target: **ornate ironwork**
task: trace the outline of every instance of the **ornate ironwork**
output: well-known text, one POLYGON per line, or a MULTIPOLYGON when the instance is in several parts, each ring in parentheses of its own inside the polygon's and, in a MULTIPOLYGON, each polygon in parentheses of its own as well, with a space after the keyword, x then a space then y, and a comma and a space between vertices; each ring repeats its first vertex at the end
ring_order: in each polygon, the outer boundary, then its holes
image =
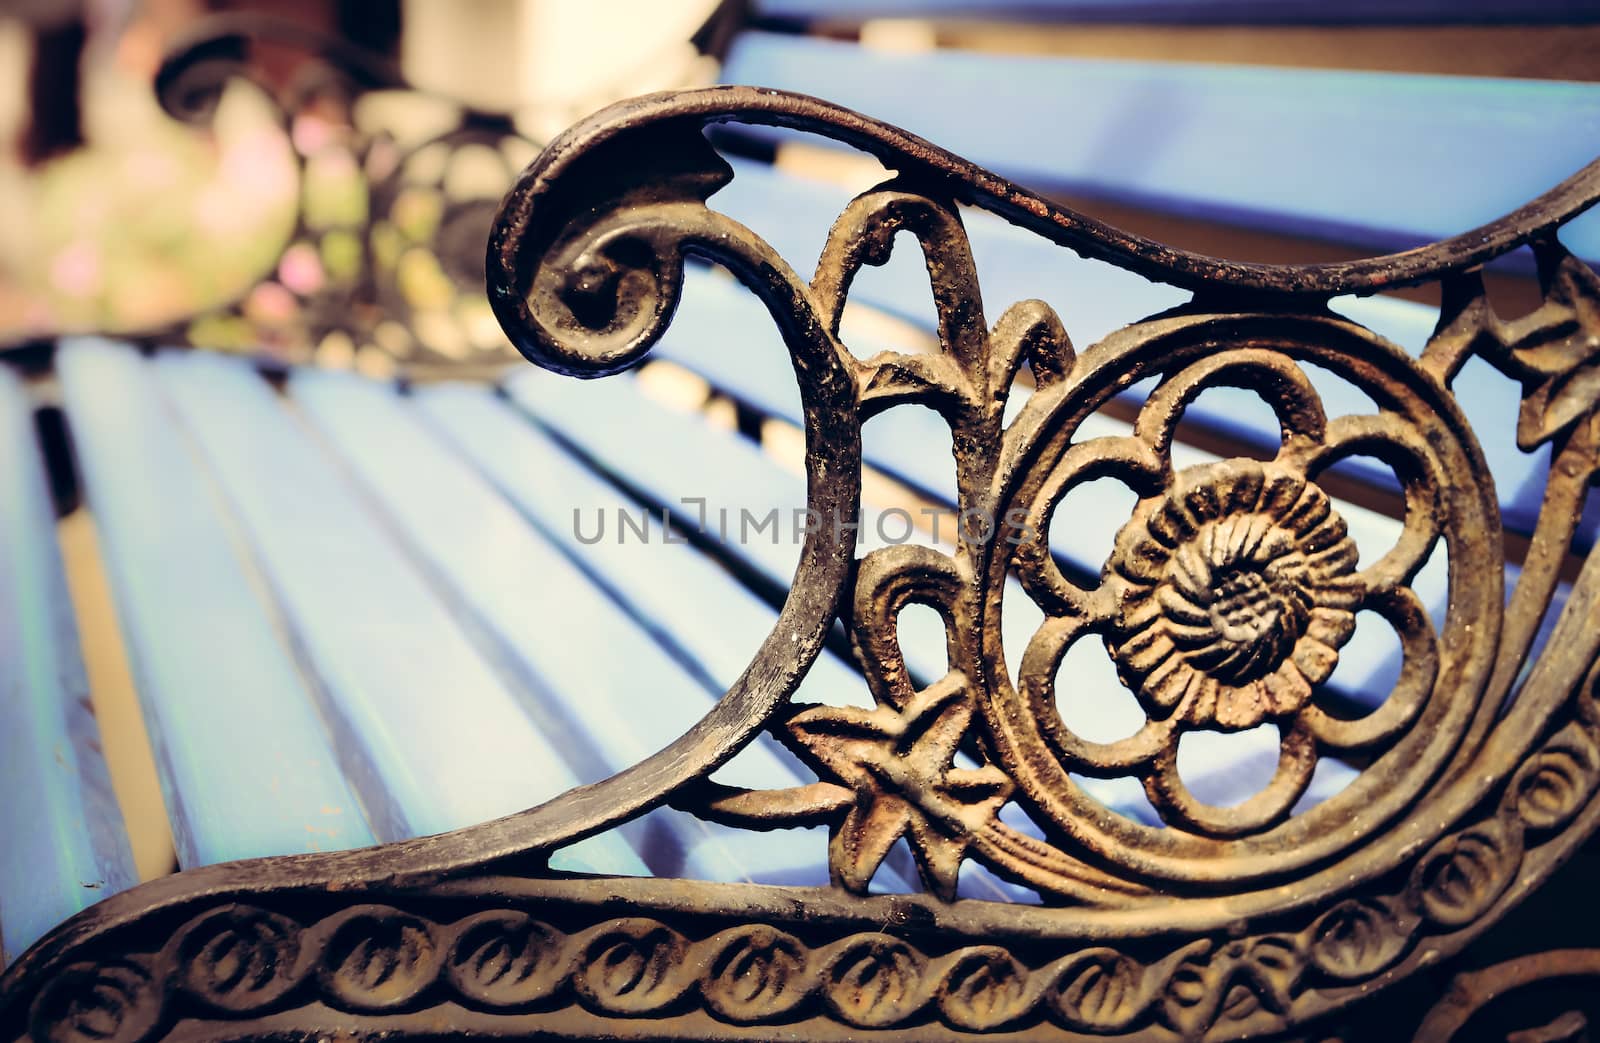
POLYGON ((219 1039, 332 1033, 726 1039, 765 1035, 936 1040, 989 1031, 1021 1038, 1227 1039, 1285 1033, 1331 1014, 1457 952, 1542 882, 1600 818, 1600 556, 1589 554, 1542 652, 1530 656, 1600 460, 1600 278, 1559 246, 1557 228, 1600 199, 1600 162, 1507 218, 1429 248, 1365 261, 1286 268, 1221 262, 1168 249, 1060 208, 903 132, 813 99, 761 89, 722 88, 636 99, 595 115, 560 137, 522 174, 495 222, 487 258, 491 303, 515 346, 540 366, 595 377, 636 364, 670 324, 691 258, 724 265, 763 301, 790 351, 805 412, 809 508, 843 524, 811 528, 779 620, 746 671, 703 721, 640 765, 524 813, 458 833, 367 850, 210 867, 145 885, 72 920, 21 959, 0 984, 0 1037, 141 1041, 166 1033, 219 1039), (834 887, 816 889, 559 876, 543 868, 550 852, 665 803, 757 830, 827 823, 834 887), (867 150, 894 173, 844 209, 808 282, 754 233, 714 209, 714 193, 733 176, 702 133, 725 120, 805 129, 867 150), (982 207, 1075 251, 1194 291, 1193 300, 1078 351, 1042 301, 1013 303, 989 326, 959 207, 982 207), (960 508, 994 525, 961 532, 953 553, 902 545, 854 558, 864 420, 910 404, 935 409, 951 426, 960 508), (1520 444, 1552 452, 1551 475, 1529 554, 1507 599, 1498 501, 1483 455, 1450 385, 1473 354, 1523 385, 1520 444), (857 357, 840 338, 840 316, 861 265, 884 263, 901 230, 920 241, 938 311, 938 352, 857 357), (1170 454, 1175 426, 1198 393, 1221 384, 1254 390, 1278 416, 1283 440, 1274 458, 1178 467, 1170 454), (1235 807, 1209 806, 1186 787, 1175 751, 1186 733, 1275 725, 1282 750, 1272 782, 1235 807), (1132 736, 1102 743, 1075 734, 1056 710, 1057 666, 1077 641, 1100 642, 1147 718, 1132 736), (1138 495, 1096 583, 1063 572, 1043 535, 1075 486, 1110 476, 1138 495), (1392 548, 1357 548, 1320 478, 1354 454, 1390 465, 1404 491, 1403 532, 1392 548), (1393 628, 1405 659, 1392 693, 1366 717, 1341 715, 1323 696, 1358 610, 1393 628), (1444 319, 1419 359, 1327 308, 1328 298, 1433 280, 1445 284, 1444 319), (875 704, 870 710, 796 704, 791 697, 836 619, 846 624, 875 704), (817 771, 817 783, 777 792, 721 787, 707 776, 766 729, 817 771), (1518 321, 1495 316, 1476 273, 1481 264, 1527 243, 1538 253, 1546 303, 1518 321), (921 687, 907 671, 895 624, 907 605, 932 606, 945 620, 949 671, 921 687), (1157 829, 1110 812, 1078 783, 1082 777, 1137 779, 1165 826, 1157 829), (998 625, 1013 578, 1045 615, 1012 676, 998 625), (964 861, 1041 892, 1044 907, 954 899, 964 861), (1085 438, 1080 425, 1122 389, 1148 380, 1154 387, 1126 437, 1085 438), (907 837, 929 893, 865 894, 883 854, 907 837), (1317 366, 1367 393, 1375 414, 1331 417, 1304 370, 1317 366), (1338 754, 1360 769, 1347 788, 1291 815, 1320 759, 1338 754), (1438 549, 1448 554, 1449 608, 1435 620, 1410 586, 1438 549), (1043 826, 1042 840, 1000 820, 1011 801, 1043 826), (1008 423, 1005 408, 1025 365, 1033 390, 1008 423))

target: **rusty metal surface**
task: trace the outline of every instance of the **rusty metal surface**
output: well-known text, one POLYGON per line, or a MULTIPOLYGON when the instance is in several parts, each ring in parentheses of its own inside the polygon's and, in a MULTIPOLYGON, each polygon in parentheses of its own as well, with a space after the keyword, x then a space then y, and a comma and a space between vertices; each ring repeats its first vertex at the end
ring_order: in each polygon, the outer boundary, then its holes
POLYGON ((1458 975, 1436 1005, 1428 1013, 1416 1034, 1419 1040, 1457 1040, 1494 1039, 1514 1043, 1587 1043, 1592 1037, 1596 1017, 1600 1015, 1600 949, 1562 949, 1537 953, 1458 975))
MULTIPOLYGON (((1600 456, 1600 278, 1561 249, 1554 230, 1600 198, 1600 162, 1507 218, 1432 247, 1358 262, 1288 268, 1222 262, 1167 249, 1069 212, 889 126, 799 95, 722 87, 624 102, 573 127, 522 174, 493 225, 487 267, 492 305, 517 348, 538 365, 593 378, 638 362, 672 321, 690 256, 725 266, 765 304, 790 353, 804 407, 809 507, 844 524, 811 529, 779 620, 744 674, 704 720, 642 764, 526 812, 462 832, 363 851, 210 867, 149 884, 103 903, 43 940, 0 979, 0 1036, 8 1039, 303 1038, 330 1033, 634 1039, 1081 1039, 1230 1039, 1314 1032, 1343 1009, 1457 953, 1549 876, 1600 819, 1600 557, 1589 555, 1543 653, 1528 659, 1600 456), (801 278, 759 237, 706 204, 732 173, 704 140, 706 125, 731 120, 803 128, 871 151, 894 174, 852 202, 834 225, 814 278, 801 278), (756 830, 826 822, 833 887, 816 889, 656 880, 561 878, 542 869, 549 851, 664 804, 756 830), (987 314, 957 204, 983 207, 1078 252, 1195 291, 1193 302, 1078 349, 1047 304, 1023 300, 987 314), (995 522, 986 533, 963 530, 953 553, 902 545, 854 559, 863 422, 886 409, 934 408, 951 426, 960 509, 995 522), (1474 355, 1523 386, 1518 444, 1552 453, 1551 476, 1529 556, 1508 593, 1494 483, 1450 384, 1474 355), (839 336, 842 310, 861 265, 884 263, 900 230, 920 241, 939 318, 939 352, 855 357, 839 336), (1187 403, 1212 386, 1248 387, 1268 402, 1284 432, 1275 458, 1177 467, 1170 444, 1187 403), (1282 747, 1276 775, 1256 797, 1230 809, 1206 805, 1185 787, 1175 753, 1185 734, 1242 729, 1274 723, 1282 747), (1147 719, 1127 740, 1095 743, 1073 733, 1054 708, 1055 668, 1077 640, 1102 642, 1147 719), (1064 575, 1043 541, 1054 512, 1075 486, 1108 476, 1139 496, 1096 583, 1064 575), (1405 490, 1404 532, 1392 549, 1363 556, 1318 478, 1354 453, 1390 463, 1405 490), (1320 698, 1360 610, 1392 626, 1405 660, 1392 694, 1366 718, 1341 717, 1320 698), (1420 360, 1326 308, 1331 296, 1433 280, 1445 285, 1445 316, 1420 360), (873 697, 872 710, 803 705, 790 698, 836 619, 850 634, 873 697), (748 791, 712 784, 707 777, 764 729, 783 738, 819 778, 792 790, 748 791), (1477 266, 1527 242, 1539 255, 1546 303, 1527 317, 1503 321, 1486 302, 1477 266), (919 688, 898 646, 897 617, 909 605, 931 606, 944 619, 950 671, 919 688), (1045 616, 1012 675, 1001 645, 1002 591, 1014 577, 1045 616), (1082 422, 1122 389, 1150 378, 1155 387, 1126 438, 1080 438, 1082 422), (1043 894, 1044 906, 954 899, 957 875, 968 860, 1043 894), (1165 824, 1159 830, 1106 811, 1075 779, 1135 779, 1165 824), (929 889, 919 896, 864 893, 879 860, 905 837, 929 889), (1361 767, 1351 785, 1301 814, 1289 814, 1320 760, 1336 754, 1361 767), (1329 416, 1304 367, 1327 369, 1378 404, 1371 416, 1329 416), (1432 622, 1411 585, 1431 552, 1448 551, 1449 610, 1432 622), (999 820, 1003 803, 1015 800, 1044 828, 1039 840, 999 820), (1034 391, 1009 422, 1004 409, 1024 366, 1034 391)), ((1477 980, 1424 1027, 1463 1024, 1496 982, 1477 980)), ((1576 1038, 1577 1023, 1555 1010, 1542 1038, 1576 1038)))

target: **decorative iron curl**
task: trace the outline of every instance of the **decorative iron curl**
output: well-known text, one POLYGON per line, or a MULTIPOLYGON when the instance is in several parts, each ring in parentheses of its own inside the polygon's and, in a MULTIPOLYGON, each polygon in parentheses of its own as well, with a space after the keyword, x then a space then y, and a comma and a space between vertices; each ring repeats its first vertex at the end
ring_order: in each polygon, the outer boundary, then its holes
POLYGON ((1600 1014, 1594 1001, 1600 987, 1600 949, 1559 949, 1511 959, 1486 968, 1457 975, 1439 1002, 1428 1012, 1417 1032, 1416 1040, 1461 1041, 1502 1037, 1509 1043, 1580 1043, 1590 1038, 1591 1019, 1600 1014))
MULTIPOLYGON (((1537 198, 1492 222, 1430 245, 1386 255, 1341 262, 1284 266, 1226 261, 1173 248, 1107 224, 1050 201, 913 134, 854 111, 802 94, 765 88, 726 86, 692 91, 662 92, 624 101, 600 111, 558 136, 523 176, 507 199, 489 248, 492 294, 512 292, 519 280, 505 252, 505 230, 539 237, 545 220, 530 212, 569 167, 580 165, 603 178, 606 167, 638 162, 642 155, 663 163, 655 148, 682 149, 709 126, 728 122, 802 130, 858 148, 920 185, 935 185, 954 200, 985 209, 1085 256, 1103 260, 1155 280, 1199 292, 1324 298, 1347 294, 1363 295, 1428 281, 1474 268, 1524 245, 1553 238, 1555 230, 1600 201, 1600 159, 1537 198), (610 163, 592 162, 607 155, 610 163)), ((527 323, 514 310, 501 313, 515 342, 527 323)), ((547 218, 554 219, 562 210, 554 200, 540 204, 547 218)))
POLYGON ((577 152, 555 143, 525 172, 504 202, 489 241, 487 261, 490 300, 509 338, 527 358, 548 369, 585 379, 615 374, 641 361, 667 330, 683 293, 685 260, 694 257, 724 265, 763 301, 783 337, 798 379, 807 446, 808 507, 838 523, 814 527, 806 532, 794 581, 773 629, 742 676, 694 731, 702 738, 698 748, 678 742, 658 757, 671 759, 676 787, 701 778, 765 726, 809 669, 847 591, 853 554, 852 527, 860 511, 860 401, 855 363, 836 335, 836 315, 773 249, 750 230, 704 204, 733 174, 692 124, 667 123, 577 152))

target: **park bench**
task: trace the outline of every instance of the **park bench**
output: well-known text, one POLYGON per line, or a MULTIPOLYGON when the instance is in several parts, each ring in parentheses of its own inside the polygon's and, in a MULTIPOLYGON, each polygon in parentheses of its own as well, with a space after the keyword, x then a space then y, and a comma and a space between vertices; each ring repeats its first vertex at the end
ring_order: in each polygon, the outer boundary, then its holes
MULTIPOLYGON (((1585 875, 1568 870, 1600 813, 1600 579, 1589 485, 1600 465, 1600 221, 1582 212, 1600 196, 1600 85, 1429 75, 881 50, 846 39, 854 5, 768 0, 721 57, 725 86, 627 101, 576 124, 523 171, 493 219, 480 198, 443 205, 432 244, 463 286, 479 278, 510 341, 541 368, 496 365, 494 345, 424 350, 413 380, 91 337, 64 339, 40 367, 0 367, 0 742, 7 797, 0 807, 0 1037, 38 1040, 501 1036, 624 1039, 1450 1037, 1460 1031, 1578 1039, 1600 962, 1585 875), (94 520, 184 872, 138 884, 91 713, 53 521, 75 478, 94 520), (1122 231, 1051 201, 1063 197, 1285 236, 1322 238, 1376 259, 1279 266, 1213 260, 1122 231), (37 437, 39 399, 57 388, 71 452, 65 475, 37 437), (861 187, 793 173, 793 154, 845 170, 861 187), (486 273, 450 253, 478 221, 486 273), (711 410, 666 401, 687 372, 711 410)), ((1403 2, 1348 13, 1351 20, 1596 20, 1581 3, 1403 2)), ((370 284, 312 318, 319 346, 393 342, 393 298, 370 284)), ((1328 19, 1310 4, 1174 0, 1137 6, 1151 22, 1328 19)), ((227 33, 189 45, 163 70, 163 98, 177 110, 241 41, 227 33)), ((509 125, 469 112, 450 148, 499 144, 509 125)), ((1030 17, 1095 20, 1104 3, 1017 4, 1030 17)), ((921 2, 880 8, 969 14, 972 5, 921 2)), ((397 86, 363 66, 359 86, 397 86)))

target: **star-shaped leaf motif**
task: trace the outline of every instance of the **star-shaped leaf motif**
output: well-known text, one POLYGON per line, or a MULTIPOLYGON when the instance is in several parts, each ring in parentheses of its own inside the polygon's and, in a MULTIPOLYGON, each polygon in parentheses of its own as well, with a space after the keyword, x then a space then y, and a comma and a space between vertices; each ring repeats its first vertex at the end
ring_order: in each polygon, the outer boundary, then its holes
POLYGON ((921 691, 901 712, 883 705, 871 710, 846 707, 814 707, 798 713, 787 722, 804 755, 822 775, 830 775, 854 790, 855 801, 835 828, 830 847, 830 864, 836 881, 853 892, 863 893, 891 847, 901 836, 907 836, 927 885, 941 898, 953 900, 961 861, 973 832, 993 819, 1012 792, 1012 782, 997 768, 959 769, 952 761, 971 720, 972 707, 965 693, 965 677, 954 671, 942 681, 921 691))
POLYGON ((1521 381, 1524 390, 1517 431, 1518 446, 1528 452, 1561 434, 1600 403, 1600 277, 1582 261, 1553 244, 1538 244, 1545 301, 1536 309, 1518 320, 1499 320, 1485 298, 1480 275, 1463 276, 1446 296, 1440 324, 1430 343, 1430 352, 1448 347, 1463 358, 1466 351, 1477 351, 1512 378, 1521 381))
POLYGON ((1520 322, 1511 324, 1517 335, 1513 341, 1514 355, 1529 372, 1524 378, 1525 391, 1518 429, 1518 444, 1527 451, 1559 434, 1600 403, 1600 278, 1581 261, 1569 256, 1562 259, 1547 290, 1546 303, 1527 318, 1529 329, 1518 329, 1520 322))

